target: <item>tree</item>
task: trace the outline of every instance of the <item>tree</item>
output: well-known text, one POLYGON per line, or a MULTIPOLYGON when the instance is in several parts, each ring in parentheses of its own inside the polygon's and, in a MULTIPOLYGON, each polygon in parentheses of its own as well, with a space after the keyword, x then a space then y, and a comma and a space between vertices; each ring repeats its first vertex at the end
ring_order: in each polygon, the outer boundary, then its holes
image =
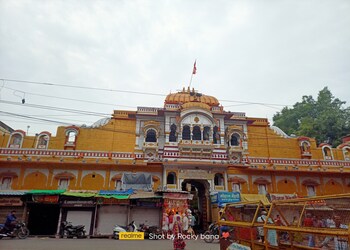
POLYGON ((318 143, 326 142, 334 146, 340 145, 342 137, 350 133, 350 107, 345 108, 342 106, 346 103, 333 96, 329 89, 326 87, 320 91, 316 100, 314 100, 312 96, 303 96, 301 101, 293 105, 293 108, 284 107, 281 112, 276 113, 273 117, 274 126, 276 126, 280 128, 288 134, 294 134, 298 136, 306 136, 316 138, 318 143))

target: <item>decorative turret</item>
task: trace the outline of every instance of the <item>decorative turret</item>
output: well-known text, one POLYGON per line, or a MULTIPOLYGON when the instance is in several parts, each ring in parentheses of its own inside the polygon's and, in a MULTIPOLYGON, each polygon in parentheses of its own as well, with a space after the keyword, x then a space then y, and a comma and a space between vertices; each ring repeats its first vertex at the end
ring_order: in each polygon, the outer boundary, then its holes
POLYGON ((177 104, 181 105, 185 103, 192 102, 199 102, 211 106, 209 107, 219 106, 220 104, 218 100, 214 97, 207 95, 202 94, 197 92, 193 89, 192 88, 192 92, 188 86, 188 89, 183 88, 183 90, 179 92, 175 93, 168 94, 165 100, 165 105, 170 104, 177 104))

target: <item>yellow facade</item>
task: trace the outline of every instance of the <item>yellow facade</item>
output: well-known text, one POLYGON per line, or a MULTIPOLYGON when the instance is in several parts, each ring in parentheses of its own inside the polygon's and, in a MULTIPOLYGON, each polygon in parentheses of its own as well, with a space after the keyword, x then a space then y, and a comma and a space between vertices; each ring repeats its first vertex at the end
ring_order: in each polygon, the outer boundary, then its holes
POLYGON ((291 137, 284 134, 269 124, 267 119, 246 117, 244 113, 226 112, 214 97, 204 95, 188 90, 168 95, 163 108, 140 108, 136 111, 114 111, 109 120, 92 127, 60 126, 57 130, 56 137, 44 132, 34 136, 27 136, 24 131, 17 130, 11 133, 5 133, 0 138, 1 149, 0 156, 0 180, 3 185, 2 189, 20 190, 43 189, 60 189, 61 180, 68 180, 66 190, 115 190, 125 173, 151 173, 153 190, 184 190, 194 187, 203 199, 199 204, 207 210, 209 206, 208 193, 223 191, 238 191, 244 194, 273 193, 290 194, 295 193, 299 196, 324 195, 350 192, 350 140, 345 140, 343 144, 336 148, 326 145, 319 146, 313 138, 291 137), (40 135, 48 137, 48 144, 39 144, 40 135), (21 139, 20 144, 14 141, 16 134, 21 139), (71 132, 76 135, 71 138, 71 132), (203 187, 205 193, 200 192, 203 187))

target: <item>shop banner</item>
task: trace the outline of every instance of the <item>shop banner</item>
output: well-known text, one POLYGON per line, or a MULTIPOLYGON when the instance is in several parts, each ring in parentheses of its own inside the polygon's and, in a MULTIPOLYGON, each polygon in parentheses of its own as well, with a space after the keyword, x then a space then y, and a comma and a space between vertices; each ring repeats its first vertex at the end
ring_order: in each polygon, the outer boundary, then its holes
POLYGON ((21 197, 0 197, 0 206, 22 206, 23 204, 23 203, 20 198, 21 197))
POLYGON ((171 208, 169 209, 176 208, 186 208, 188 207, 187 200, 170 199, 164 199, 164 207, 167 208, 171 208))
POLYGON ((219 206, 223 205, 227 203, 233 203, 240 202, 240 193, 238 192, 218 192, 217 194, 211 195, 211 202, 215 204, 218 204, 219 206))
POLYGON ((91 200, 64 200, 62 204, 63 207, 91 207, 96 205, 95 201, 91 200))
POLYGON ((32 199, 34 202, 41 203, 58 203, 59 197, 58 195, 32 195, 32 199))
POLYGON ((270 200, 271 202, 277 200, 283 200, 294 199, 298 198, 297 194, 293 193, 295 194, 269 194, 270 198, 270 200))
POLYGON ((172 199, 178 199, 183 200, 192 199, 193 197, 193 195, 185 193, 163 193, 163 198, 172 199))
POLYGON ((118 205, 128 205, 130 204, 130 200, 128 199, 114 199, 106 198, 100 197, 102 198, 98 198, 97 202, 99 203, 97 204, 101 204, 118 205))

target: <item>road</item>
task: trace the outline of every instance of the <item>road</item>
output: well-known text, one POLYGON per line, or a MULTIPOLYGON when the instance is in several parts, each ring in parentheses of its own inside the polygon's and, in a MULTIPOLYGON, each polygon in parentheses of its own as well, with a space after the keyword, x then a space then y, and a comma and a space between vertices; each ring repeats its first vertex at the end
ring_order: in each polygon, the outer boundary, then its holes
MULTIPOLYGON (((4 238, 0 240, 0 249, 3 250, 72 250, 86 250, 90 249, 99 250, 119 250, 173 250, 172 240, 137 240, 131 241, 123 240, 101 239, 58 239, 43 237, 44 238, 31 237, 24 240, 16 239, 4 238)), ((211 243, 206 243, 202 240, 198 239, 199 240, 186 240, 186 246, 185 250, 219 250, 220 246, 218 241, 211 243)))

